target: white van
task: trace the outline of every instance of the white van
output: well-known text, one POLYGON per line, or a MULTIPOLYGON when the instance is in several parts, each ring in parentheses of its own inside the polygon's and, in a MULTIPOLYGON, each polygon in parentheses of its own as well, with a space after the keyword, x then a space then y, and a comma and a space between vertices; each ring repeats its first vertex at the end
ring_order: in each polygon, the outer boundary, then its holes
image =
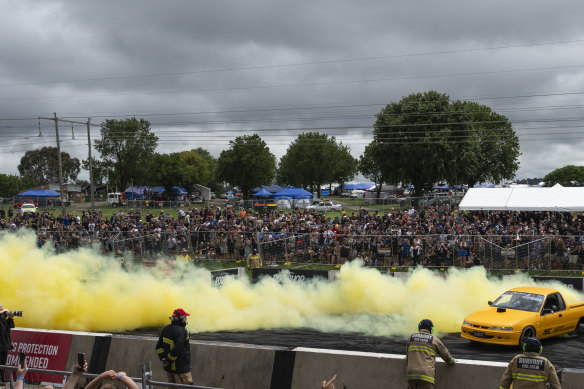
POLYGON ((112 207, 116 207, 122 203, 120 201, 121 197, 121 193, 108 193, 107 198, 107 204, 111 205, 112 207))

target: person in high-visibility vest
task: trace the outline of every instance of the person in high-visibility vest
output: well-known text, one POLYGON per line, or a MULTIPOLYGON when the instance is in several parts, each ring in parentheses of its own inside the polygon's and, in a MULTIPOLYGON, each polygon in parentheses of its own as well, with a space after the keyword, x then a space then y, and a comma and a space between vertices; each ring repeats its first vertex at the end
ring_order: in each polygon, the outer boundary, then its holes
POLYGON ((262 261, 260 256, 258 253, 257 249, 253 249, 253 252, 248 256, 247 261, 247 266, 249 269, 262 267, 262 261))

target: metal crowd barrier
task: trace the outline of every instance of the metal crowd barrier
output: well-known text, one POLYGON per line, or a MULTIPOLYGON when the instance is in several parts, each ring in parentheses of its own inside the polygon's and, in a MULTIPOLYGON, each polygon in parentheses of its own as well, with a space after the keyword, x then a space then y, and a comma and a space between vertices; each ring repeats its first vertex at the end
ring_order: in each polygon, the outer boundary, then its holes
POLYGON ((324 232, 272 232, 246 231, 177 229, 157 232, 148 230, 135 234, 131 232, 104 232, 74 240, 70 237, 80 232, 50 231, 40 231, 39 238, 45 234, 59 241, 54 243, 57 252, 84 246, 98 247, 105 253, 122 253, 126 258, 131 257, 138 261, 160 258, 173 258, 185 252, 193 259, 226 261, 244 259, 256 247, 265 261, 272 263, 308 263, 339 264, 339 259, 350 260, 361 254, 367 266, 377 267, 426 265, 467 267, 479 264, 488 269, 567 270, 584 270, 584 236, 578 234, 570 235, 511 235, 449 234, 419 235, 375 234, 368 232, 339 232, 331 237, 324 232), (404 256, 402 244, 407 240, 411 250, 418 238, 422 243, 415 256, 410 251, 404 256), (440 243, 449 246, 446 254, 438 254, 440 243), (340 253, 334 249, 335 244, 343 249, 340 253), (78 243, 72 246, 67 246, 72 240, 78 243), (210 246, 215 250, 211 255, 210 246), (243 246, 243 254, 238 251, 243 246), (328 260, 334 256, 335 260, 328 260))
MULTIPOLYGON (((129 377, 135 382, 139 384, 144 389, 151 389, 156 386, 164 386, 172 388, 201 389, 222 389, 224 388, 202 386, 198 385, 192 385, 171 383, 152 380, 152 373, 151 362, 147 362, 142 364, 141 368, 142 372, 142 377, 129 377)), ((68 371, 50 370, 47 369, 27 368, 27 374, 32 373, 36 373, 60 375, 68 377, 73 373, 68 371)), ((14 389, 14 380, 13 375, 10 371, 6 378, 8 379, 10 389, 14 389)), ((89 373, 83 373, 80 377, 92 378, 92 379, 99 376, 99 374, 89 373)), ((0 365, 0 369, 10 370, 16 370, 17 366, 0 365)), ((64 377, 62 384, 67 380, 64 377)))

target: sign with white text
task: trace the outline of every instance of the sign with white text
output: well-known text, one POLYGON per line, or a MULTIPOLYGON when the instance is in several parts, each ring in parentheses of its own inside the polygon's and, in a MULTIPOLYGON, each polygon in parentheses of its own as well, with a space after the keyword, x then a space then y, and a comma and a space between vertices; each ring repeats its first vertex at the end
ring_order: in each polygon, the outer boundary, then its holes
MULTIPOLYGON (((70 347, 72 339, 72 334, 60 333, 51 333, 13 329, 10 331, 12 344, 14 349, 8 353, 6 365, 17 366, 19 359, 19 353, 25 353, 27 366, 29 368, 53 370, 65 371, 70 347)), ((56 383, 61 383, 64 376, 58 375, 35 373, 27 373, 28 380, 41 381, 56 383)))

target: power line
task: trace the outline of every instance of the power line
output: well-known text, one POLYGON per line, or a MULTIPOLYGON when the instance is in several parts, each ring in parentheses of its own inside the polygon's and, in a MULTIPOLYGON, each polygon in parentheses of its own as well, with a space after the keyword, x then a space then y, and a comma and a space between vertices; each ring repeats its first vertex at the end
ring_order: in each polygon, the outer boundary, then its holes
POLYGON ((577 43, 582 43, 584 40, 572 40, 568 41, 560 41, 522 44, 518 45, 498 46, 487 47, 437 51, 414 53, 408 53, 385 56, 368 57, 344 59, 327 60, 297 63, 274 65, 267 65, 213 69, 206 69, 194 71, 158 73, 135 75, 110 76, 80 79, 76 79, 49 81, 42 81, 22 83, 0 84, 1 87, 52 84, 113 80, 126 79, 149 78, 189 75, 211 73, 250 70, 257 70, 314 65, 330 64, 348 62, 355 62, 394 59, 421 56, 452 54, 470 52, 499 50, 504 49, 553 45, 559 45, 577 43))
POLYGON ((127 96, 143 95, 166 94, 200 93, 215 92, 227 92, 253 90, 284 88, 296 87, 344 85, 362 83, 385 82, 435 78, 462 77, 480 75, 487 75, 509 73, 549 70, 583 68, 584 64, 571 65, 551 67, 512 69, 493 71, 458 73, 431 75, 371 79, 357 80, 335 81, 305 83, 287 84, 277 84, 271 85, 208 89, 188 90, 154 91, 133 92, 105 94, 85 95, 54 96, 36 97, 10 97, 0 98, 0 100, 20 101, 25 100, 32 100, 84 98, 127 96))

